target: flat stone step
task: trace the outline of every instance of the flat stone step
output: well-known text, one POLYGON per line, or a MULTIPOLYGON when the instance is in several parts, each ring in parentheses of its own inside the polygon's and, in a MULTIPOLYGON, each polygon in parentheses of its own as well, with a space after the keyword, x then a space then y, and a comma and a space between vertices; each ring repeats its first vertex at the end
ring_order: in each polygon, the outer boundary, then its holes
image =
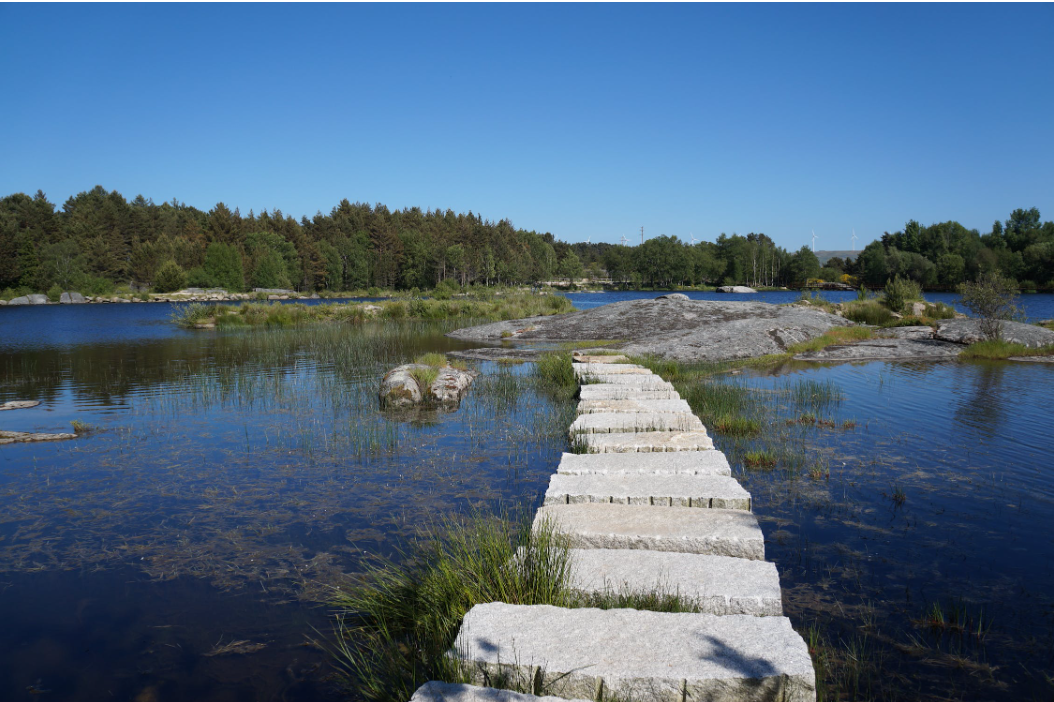
POLYGON ((601 549, 571 549, 569 586, 578 592, 601 595, 649 595, 655 593, 675 595, 699 608, 702 612, 719 615, 779 616, 783 614, 779 575, 775 563, 722 556, 653 551, 601 549))
POLYGON ((718 555, 764 561, 764 538, 755 516, 748 511, 716 509, 657 509, 653 506, 596 504, 542 505, 536 514, 532 528, 539 530, 550 523, 555 530, 567 535, 573 548, 605 549, 635 549, 718 555))
POLYGON ((516 683, 533 682, 549 693, 565 697, 676 701, 815 702, 815 673, 807 646, 785 617, 646 612, 629 609, 567 609, 544 605, 531 606, 490 603, 474 606, 465 617, 451 654, 460 660, 473 681, 482 684, 506 674, 516 683))
POLYGON ((653 375, 652 371, 637 365, 631 364, 606 364, 581 363, 572 365, 576 378, 580 378, 584 376, 597 375, 653 375))
POLYGON ((672 384, 655 375, 615 374, 608 374, 602 375, 592 374, 579 379, 582 385, 611 385, 630 386, 636 389, 674 389, 672 384))
POLYGON ((580 401, 577 409, 578 415, 605 413, 636 413, 640 412, 653 413, 692 413, 688 402, 682 399, 668 400, 645 400, 627 399, 625 400, 586 400, 580 401))
POLYGON ((602 434, 636 432, 675 432, 706 431, 702 423, 692 412, 678 413, 599 413, 579 416, 571 425, 569 432, 572 436, 579 434, 602 434))
POLYGON ((676 390, 670 388, 656 389, 643 389, 626 385, 594 384, 589 384, 580 386, 579 393, 579 398, 584 401, 597 400, 625 400, 629 399, 650 400, 676 400, 681 398, 676 390))
POLYGON ((592 474, 582 475, 568 475, 557 473, 552 475, 544 500, 545 505, 592 503, 668 507, 686 507, 746 510, 751 510, 751 495, 731 476, 695 475, 592 474))
MULTIPOLYGON (((541 697, 494 688, 487 688, 470 685, 431 681, 418 688, 411 698, 410 702, 569 702, 564 698, 549 696, 541 697)), ((581 699, 571 702, 589 702, 581 699)))
POLYGON ((574 439, 581 441, 586 453, 635 453, 695 451, 710 450, 714 448, 712 441, 704 430, 684 432, 636 432, 597 434, 579 434, 574 439))
POLYGON ((629 358, 621 354, 607 355, 599 355, 583 354, 578 352, 574 352, 572 357, 573 363, 588 363, 611 364, 620 364, 629 363, 629 358))
POLYGON ((562 454, 557 470, 561 474, 573 475, 590 474, 672 474, 731 475, 730 466, 725 455, 716 449, 707 451, 695 451, 652 453, 562 454))

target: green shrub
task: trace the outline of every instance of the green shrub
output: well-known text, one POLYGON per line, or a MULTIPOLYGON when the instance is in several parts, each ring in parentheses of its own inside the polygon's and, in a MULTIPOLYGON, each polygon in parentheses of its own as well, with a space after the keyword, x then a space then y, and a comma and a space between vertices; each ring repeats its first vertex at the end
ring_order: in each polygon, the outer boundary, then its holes
POLYGON ((976 282, 963 283, 959 289, 962 304, 978 317, 980 330, 987 340, 994 341, 1002 338, 1002 322, 1020 317, 1023 313, 1016 304, 1018 291, 1013 281, 997 272, 983 274, 976 282))
POLYGON ((909 302, 922 299, 922 292, 920 286, 916 282, 909 279, 903 279, 898 276, 893 279, 887 281, 885 288, 885 304, 891 311, 901 313, 904 309, 905 305, 909 302))
POLYGON ((1 294, 0 292, 0 298, 9 301, 14 298, 28 295, 32 293, 32 289, 25 286, 20 286, 16 288, 5 288, 1 294))
POLYGON ((874 300, 854 301, 843 306, 843 313, 846 318, 854 322, 880 326, 892 320, 892 312, 882 304, 874 300))
POLYGON ((54 284, 47 290, 47 295, 50 301, 55 302, 59 302, 61 295, 64 291, 58 284, 54 284))
POLYGON ((933 319, 951 319, 955 317, 956 311, 952 306, 942 303, 928 304, 927 302, 923 315, 928 318, 933 319))
POLYGON ((153 287, 155 291, 163 293, 176 291, 185 287, 187 277, 185 272, 175 261, 170 259, 161 264, 154 276, 153 287))
POLYGON ((414 363, 431 366, 435 368, 442 368, 449 365, 446 357, 443 353, 430 352, 417 357, 414 361, 414 363))
POLYGON ((187 271, 186 276, 186 287, 210 288, 214 287, 212 280, 203 267, 194 267, 187 271))

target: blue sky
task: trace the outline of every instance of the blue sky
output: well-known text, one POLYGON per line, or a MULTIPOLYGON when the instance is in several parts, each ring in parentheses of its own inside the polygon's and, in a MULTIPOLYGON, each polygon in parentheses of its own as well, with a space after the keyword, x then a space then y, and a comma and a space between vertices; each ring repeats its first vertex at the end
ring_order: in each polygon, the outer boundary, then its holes
POLYGON ((177 199, 206 210, 220 200, 244 212, 278 208, 297 217, 329 211, 340 199, 475 212, 569 240, 608 241, 661 234, 713 239, 720 233, 762 231, 794 250, 818 234, 817 249, 848 248, 853 227, 860 246, 913 218, 925 223, 953 219, 983 231, 1018 207, 1039 207, 1045 219, 1054 219, 1054 57, 1048 46, 1054 5, 1023 5, 0 5, 0 62, 7 78, 0 118, 0 194, 43 189, 54 203, 95 185, 160 201, 177 199))

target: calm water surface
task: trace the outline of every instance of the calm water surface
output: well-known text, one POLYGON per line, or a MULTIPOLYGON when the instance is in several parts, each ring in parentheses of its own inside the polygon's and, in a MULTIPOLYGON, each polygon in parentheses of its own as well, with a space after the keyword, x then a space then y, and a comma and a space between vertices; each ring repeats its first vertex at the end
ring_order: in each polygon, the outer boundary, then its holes
MULTIPOLYGON (((522 377, 528 366, 503 368, 487 363, 459 412, 445 415, 386 416, 376 408, 376 378, 387 368, 426 351, 466 347, 442 335, 451 325, 421 324, 213 333, 184 332, 169 324, 170 304, 0 308, 0 399, 42 399, 41 408, 0 413, 3 429, 62 431, 75 419, 97 426, 97 433, 71 442, 0 446, 0 699, 94 699, 163 700, 336 699, 322 653, 307 640, 329 630, 326 611, 315 603, 372 554, 395 555, 422 522, 471 507, 536 502, 558 460, 572 408, 554 406, 522 377)), ((815 626, 838 656, 888 671, 872 699, 1050 700, 1054 694, 1054 462, 1053 367, 1027 364, 873 364, 815 367, 787 366, 774 373, 724 379, 750 388, 769 423, 759 441, 715 436, 754 498, 770 557, 780 567, 788 613, 799 628, 815 626), (935 603, 985 630, 982 637, 928 627, 925 618, 935 603), (744 454, 758 449, 790 454, 772 470, 745 469, 744 454), (803 404, 794 391, 808 380, 833 390, 836 400, 803 404), (835 426, 788 424, 806 411, 835 426)), ((571 294, 579 308, 654 293, 571 294)), ((1023 296, 1030 317, 1052 317, 1050 296, 1023 296)), ((714 299, 776 299, 782 292, 748 296, 713 295, 714 299)))

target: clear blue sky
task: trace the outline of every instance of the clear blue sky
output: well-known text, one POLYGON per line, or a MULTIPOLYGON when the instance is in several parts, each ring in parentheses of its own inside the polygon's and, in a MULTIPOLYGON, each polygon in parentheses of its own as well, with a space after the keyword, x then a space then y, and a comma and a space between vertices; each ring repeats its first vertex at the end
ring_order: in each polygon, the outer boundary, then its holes
POLYGON ((1039 207, 1045 219, 1054 219, 1054 56, 1050 48, 1054 5, 54 5, 0 5, 0 59, 6 79, 0 109, 0 194, 41 189, 56 203, 96 185, 161 201, 175 198, 206 210, 220 200, 243 211, 279 208, 295 217, 329 211, 340 199, 475 212, 569 240, 611 241, 661 233, 712 239, 720 233, 763 231, 791 250, 807 243, 814 228, 819 249, 849 248, 852 227, 863 244, 914 217, 925 224, 952 218, 983 231, 1018 207, 1039 207))

